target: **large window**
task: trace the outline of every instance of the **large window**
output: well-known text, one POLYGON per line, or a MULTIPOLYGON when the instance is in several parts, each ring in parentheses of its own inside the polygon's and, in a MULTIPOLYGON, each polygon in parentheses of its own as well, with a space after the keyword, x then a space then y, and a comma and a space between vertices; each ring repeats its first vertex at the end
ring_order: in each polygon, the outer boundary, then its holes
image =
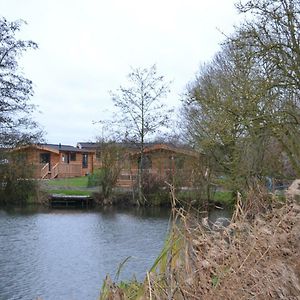
POLYGON ((88 154, 87 153, 83 153, 82 156, 82 168, 88 168, 88 154))
POLYGON ((70 161, 76 161, 76 152, 71 152, 70 155, 70 161))

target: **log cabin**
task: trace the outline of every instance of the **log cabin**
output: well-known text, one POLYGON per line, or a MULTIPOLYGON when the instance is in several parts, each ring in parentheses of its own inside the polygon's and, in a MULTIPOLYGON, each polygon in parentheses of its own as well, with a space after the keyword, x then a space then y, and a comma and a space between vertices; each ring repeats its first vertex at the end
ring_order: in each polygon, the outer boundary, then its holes
MULTIPOLYGON (((173 180, 181 181, 181 185, 187 186, 191 186, 194 179, 195 172, 195 168, 199 160, 203 158, 201 154, 198 153, 191 148, 186 146, 176 146, 172 144, 150 143, 146 143, 144 148, 143 171, 150 178, 157 180, 175 181, 173 180)), ((118 160, 121 165, 120 175, 117 182, 117 186, 122 187, 132 187, 135 183, 137 178, 140 161, 140 154, 139 145, 130 143, 116 143, 115 145, 119 147, 121 151, 117 154, 120 156, 118 160)), ((103 157, 102 152, 105 151, 105 144, 93 143, 78 143, 77 147, 82 150, 94 151, 94 169, 102 168, 103 162, 101 161, 103 157)))
MULTIPOLYGON (((85 143, 79 142, 76 147, 68 145, 56 144, 44 144, 30 145, 17 148, 13 150, 22 153, 26 160, 28 165, 32 166, 34 170, 34 177, 40 179, 46 179, 61 178, 85 176, 92 173, 104 165, 104 158, 105 144, 95 143, 85 143)), ((172 180, 180 178, 183 186, 190 186, 193 180, 195 164, 199 159, 199 154, 190 148, 182 146, 178 147, 171 144, 146 143, 144 150, 143 169, 144 173, 153 178, 161 180, 172 180)), ((139 145, 128 143, 114 143, 121 150, 114 153, 117 163, 121 166, 117 184, 120 187, 132 187, 136 182, 140 162, 140 154, 139 145)))
POLYGON ((40 179, 64 178, 69 177, 77 177, 89 174, 93 172, 93 162, 95 151, 86 149, 83 150, 69 145, 55 144, 38 144, 36 145, 30 145, 16 148, 12 151, 22 153, 28 165, 31 165, 34 170, 34 177, 40 179))

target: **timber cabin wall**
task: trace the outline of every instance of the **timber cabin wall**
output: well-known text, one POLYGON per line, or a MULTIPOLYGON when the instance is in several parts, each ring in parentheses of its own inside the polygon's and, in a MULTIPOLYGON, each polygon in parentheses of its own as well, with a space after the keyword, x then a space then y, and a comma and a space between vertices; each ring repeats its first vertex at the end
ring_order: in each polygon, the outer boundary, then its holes
MULTIPOLYGON (((182 186, 190 186, 192 185, 194 169, 195 165, 195 157, 188 155, 167 150, 157 150, 145 153, 145 157, 149 157, 150 163, 149 168, 144 170, 147 171, 158 179, 170 181, 174 180, 181 181, 182 186)), ((117 187, 132 187, 136 180, 138 172, 138 156, 132 156, 129 162, 125 162, 125 165, 121 172, 121 173, 117 182, 117 187)))
POLYGON ((42 163, 41 160, 41 154, 45 154, 46 153, 50 155, 50 168, 51 168, 56 164, 59 162, 59 154, 50 151, 33 148, 29 148, 23 150, 26 156, 27 163, 33 166, 34 170, 34 178, 38 178, 37 179, 41 178, 41 168, 47 163, 42 163))
MULTIPOLYGON (((42 178, 52 178, 57 175, 58 178, 84 176, 91 173, 95 170, 101 167, 101 155, 96 156, 96 150, 75 148, 74 150, 54 149, 52 152, 50 147, 44 149, 33 146, 22 150, 26 155, 28 163, 34 167, 34 178, 41 178, 41 168, 45 166, 45 162, 41 163, 41 154, 48 154, 50 157, 50 166, 48 175, 42 178), (58 173, 56 173, 52 170, 56 165, 58 173), (82 164, 84 156, 86 164, 82 164)), ((187 154, 167 149, 157 147, 145 151, 145 157, 149 158, 151 162, 149 166, 148 172, 155 175, 160 178, 169 180, 175 176, 180 179, 185 186, 190 186, 194 172, 196 156, 192 154, 187 154)), ((132 187, 136 180, 138 171, 138 154, 136 150, 128 149, 127 156, 120 158, 123 165, 117 184, 120 187, 132 187)))
POLYGON ((26 148, 21 149, 17 150, 25 154, 26 160, 28 165, 32 166, 33 170, 33 177, 38 179, 43 178, 54 178, 54 174, 58 178, 77 177, 84 176, 93 172, 94 151, 75 151, 71 151, 55 150, 51 151, 51 149, 45 147, 45 149, 39 148, 33 146, 26 148), (41 158, 43 154, 49 155, 49 164, 47 168, 46 166, 47 162, 42 162, 41 158), (83 166, 83 154, 87 159, 87 164, 83 166), (53 168, 56 168, 55 172, 53 168))
POLYGON ((93 153, 89 152, 74 152, 60 151, 59 158, 60 163, 59 170, 58 178, 76 177, 83 176, 87 175, 93 172, 93 153), (86 155, 87 157, 87 165, 83 165, 83 156, 86 155), (75 157, 75 160, 71 160, 70 155, 68 159, 68 156, 70 153, 74 153, 75 157))
POLYGON ((81 153, 75 153, 75 161, 71 160, 69 156, 70 154, 69 152, 61 151, 60 150, 59 157, 59 167, 58 178, 64 178, 81 176, 81 168, 82 162, 81 153))

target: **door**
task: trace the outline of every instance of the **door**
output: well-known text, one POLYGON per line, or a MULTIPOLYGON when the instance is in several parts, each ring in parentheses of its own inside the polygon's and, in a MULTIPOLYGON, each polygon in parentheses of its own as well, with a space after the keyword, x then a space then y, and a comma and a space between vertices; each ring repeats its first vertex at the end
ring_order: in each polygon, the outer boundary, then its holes
POLYGON ((48 162, 49 166, 49 171, 51 171, 50 157, 50 153, 46 152, 48 153, 40 153, 40 163, 43 164, 47 164, 48 162))

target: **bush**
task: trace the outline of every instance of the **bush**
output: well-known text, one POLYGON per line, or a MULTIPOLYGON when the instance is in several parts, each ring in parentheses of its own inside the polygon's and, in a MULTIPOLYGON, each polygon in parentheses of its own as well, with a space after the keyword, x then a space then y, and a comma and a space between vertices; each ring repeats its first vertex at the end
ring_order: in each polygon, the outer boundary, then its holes
POLYGON ((94 173, 88 175, 88 181, 87 186, 89 187, 93 187, 100 186, 101 182, 101 180, 103 176, 101 169, 97 169, 99 170, 95 170, 94 173))
POLYGON ((165 182, 165 178, 162 177, 156 174, 148 173, 150 172, 145 172, 143 175, 143 179, 142 183, 143 189, 143 193, 149 205, 165 205, 170 203, 169 192, 169 190, 165 182))
POLYGON ((26 163, 26 158, 22 154, 14 153, 1 153, 0 176, 0 204, 21 204, 26 203, 37 195, 38 185, 36 181, 32 179, 33 177, 34 170, 32 166, 26 163))

